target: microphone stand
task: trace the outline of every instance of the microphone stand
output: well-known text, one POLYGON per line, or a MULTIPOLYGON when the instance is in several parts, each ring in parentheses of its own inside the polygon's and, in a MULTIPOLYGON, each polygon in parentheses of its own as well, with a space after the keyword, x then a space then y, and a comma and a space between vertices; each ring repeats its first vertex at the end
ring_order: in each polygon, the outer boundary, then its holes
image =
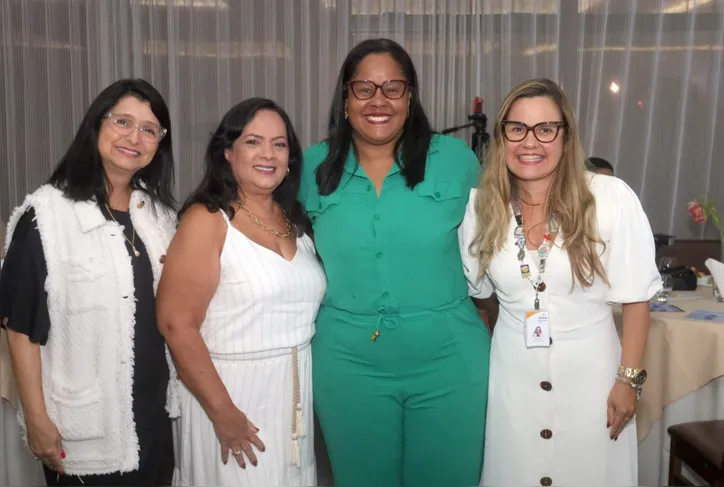
POLYGON ((478 158, 482 166, 484 159, 484 153, 489 141, 489 135, 486 130, 487 120, 487 116, 482 113, 474 113, 468 116, 470 123, 446 129, 441 131, 441 134, 445 135, 471 127, 475 129, 472 138, 471 148, 478 158))

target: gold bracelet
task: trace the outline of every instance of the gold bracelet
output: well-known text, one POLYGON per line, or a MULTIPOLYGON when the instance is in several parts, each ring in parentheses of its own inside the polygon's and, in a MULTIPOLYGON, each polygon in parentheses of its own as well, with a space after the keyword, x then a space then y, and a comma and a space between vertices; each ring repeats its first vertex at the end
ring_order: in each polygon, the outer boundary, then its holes
POLYGON ((643 387, 635 384, 626 378, 625 376, 617 375, 615 379, 627 385, 636 391, 636 400, 639 401, 643 393, 643 387))

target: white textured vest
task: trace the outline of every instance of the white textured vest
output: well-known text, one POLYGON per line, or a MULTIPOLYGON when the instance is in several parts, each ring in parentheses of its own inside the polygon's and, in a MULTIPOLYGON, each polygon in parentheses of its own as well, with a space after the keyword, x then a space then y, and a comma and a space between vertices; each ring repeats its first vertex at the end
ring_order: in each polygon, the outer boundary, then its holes
MULTIPOLYGON (((26 198, 23 204, 14 211, 9 222, 5 246, 6 250, 19 219, 30 206, 34 209, 48 271, 46 285, 51 326, 47 344, 41 347, 42 381, 47 411, 62 436, 65 453, 64 467, 67 474, 82 475, 133 471, 139 466, 139 448, 132 408, 132 388, 134 369, 133 354, 135 314, 134 285, 132 267, 121 225, 106 219, 94 201, 74 202, 64 197, 61 191, 45 184, 26 198)), ((135 190, 130 199, 130 216, 137 235, 143 242, 151 262, 155 292, 161 275, 162 259, 175 230, 175 218, 170 211, 158 205, 154 207, 147 195, 135 190)), ((177 377, 167 350, 171 378, 167 394, 167 410, 172 418, 178 416, 177 377)), ((22 408, 19 408, 19 419, 25 436, 22 408)))

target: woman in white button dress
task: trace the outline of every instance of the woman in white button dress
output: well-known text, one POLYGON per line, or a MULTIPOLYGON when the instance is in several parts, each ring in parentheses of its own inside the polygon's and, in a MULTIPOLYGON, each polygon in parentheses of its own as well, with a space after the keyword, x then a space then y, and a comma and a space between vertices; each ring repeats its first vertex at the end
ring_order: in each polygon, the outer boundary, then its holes
POLYGON ((643 381, 645 371, 636 370, 636 377, 618 376, 620 365, 640 370, 649 326, 648 300, 662 287, 654 261, 654 245, 650 226, 636 195, 621 179, 587 173, 572 109, 558 85, 548 80, 533 80, 516 87, 506 98, 498 115, 486 170, 479 190, 474 189, 460 233, 471 296, 487 299, 494 292, 500 304, 492 342, 485 454, 481 485, 583 485, 620 486, 637 484, 637 442, 635 421, 631 421, 637 402, 637 382, 643 381), (612 316, 612 303, 623 303, 623 335, 620 341, 612 316), (547 334, 545 320, 537 321, 543 312, 549 317, 547 334), (527 312, 537 313, 527 320, 527 312))
POLYGON ((309 223, 296 198, 301 170, 301 147, 286 113, 271 101, 257 98, 243 101, 228 111, 209 143, 206 156, 206 172, 203 181, 181 210, 180 227, 168 250, 157 302, 159 326, 171 350, 182 383, 180 390, 181 417, 178 424, 175 485, 280 486, 303 486, 316 484, 313 438, 310 340, 314 334, 316 313, 326 288, 326 280, 309 235, 309 223))

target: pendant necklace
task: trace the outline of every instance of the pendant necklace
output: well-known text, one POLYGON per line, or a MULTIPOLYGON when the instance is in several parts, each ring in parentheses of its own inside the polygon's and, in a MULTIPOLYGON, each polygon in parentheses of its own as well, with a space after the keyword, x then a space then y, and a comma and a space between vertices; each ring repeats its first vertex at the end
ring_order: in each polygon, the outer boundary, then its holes
POLYGON ((537 250, 538 256, 540 260, 538 276, 534 279, 532 278, 529 265, 525 264, 526 248, 527 244, 523 225, 523 221, 519 196, 516 193, 513 198, 513 207, 516 224, 514 231, 514 235, 515 245, 518 249, 517 259, 518 259, 521 278, 528 279, 535 290, 534 309, 539 311, 540 307, 539 293, 546 291, 546 285, 543 279, 546 267, 546 261, 551 251, 553 239, 552 235, 556 234, 559 228, 557 216, 554 209, 546 225, 546 231, 542 242, 537 250))

